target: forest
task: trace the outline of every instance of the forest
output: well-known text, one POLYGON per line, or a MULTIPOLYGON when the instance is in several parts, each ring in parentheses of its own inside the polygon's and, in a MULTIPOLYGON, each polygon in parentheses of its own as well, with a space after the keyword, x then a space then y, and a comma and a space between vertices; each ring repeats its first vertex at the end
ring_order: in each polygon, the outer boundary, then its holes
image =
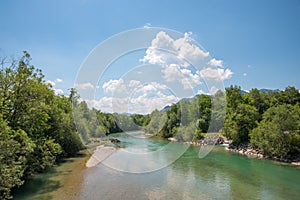
POLYGON ((284 91, 260 90, 255 88, 247 92, 243 92, 239 86, 229 86, 225 92, 219 91, 213 95, 201 94, 191 98, 184 99, 161 110, 155 110, 148 115, 132 114, 104 113, 94 108, 90 108, 85 101, 81 100, 75 89, 70 89, 69 96, 55 95, 52 86, 45 81, 42 71, 30 64, 31 58, 29 53, 25 51, 22 57, 16 61, 8 62, 4 59, 0 59, 0 178, 0 199, 10 199, 12 190, 20 186, 29 178, 35 174, 43 171, 59 162, 63 159, 75 155, 96 139, 105 137, 110 134, 124 131, 141 130, 147 134, 165 138, 173 137, 182 142, 187 141, 197 141, 208 133, 219 133, 231 140, 234 145, 249 144, 262 150, 264 154, 272 157, 291 158, 300 155, 300 91, 294 87, 287 87, 284 91))

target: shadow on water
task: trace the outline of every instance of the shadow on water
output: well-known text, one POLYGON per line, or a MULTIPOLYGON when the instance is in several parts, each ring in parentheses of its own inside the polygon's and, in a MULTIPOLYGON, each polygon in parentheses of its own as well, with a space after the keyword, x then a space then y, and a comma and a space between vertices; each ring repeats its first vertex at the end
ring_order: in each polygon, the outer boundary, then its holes
POLYGON ((24 185, 14 191, 14 199, 19 200, 28 200, 26 199, 34 200, 55 199, 60 192, 65 192, 64 187, 68 187, 70 184, 73 185, 75 184, 80 186, 81 179, 80 178, 81 171, 85 168, 85 161, 89 153, 85 151, 71 158, 66 159, 62 160, 55 166, 48 169, 44 172, 36 175, 26 181, 24 185))
POLYGON ((46 199, 52 199, 50 193, 57 190, 58 189, 62 186, 60 182, 60 180, 54 180, 57 175, 58 175, 58 171, 53 168, 51 168, 42 174, 38 174, 31 178, 27 180, 26 184, 25 184, 15 191, 14 198, 15 199, 19 200, 32 199, 46 199))

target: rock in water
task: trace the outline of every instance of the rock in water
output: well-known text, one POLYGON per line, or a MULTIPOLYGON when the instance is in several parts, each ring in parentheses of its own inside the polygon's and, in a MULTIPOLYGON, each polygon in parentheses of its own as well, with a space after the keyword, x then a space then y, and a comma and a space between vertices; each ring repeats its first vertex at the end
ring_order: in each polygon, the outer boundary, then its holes
POLYGON ((115 143, 120 143, 120 140, 119 140, 115 138, 112 138, 111 137, 110 142, 115 143))

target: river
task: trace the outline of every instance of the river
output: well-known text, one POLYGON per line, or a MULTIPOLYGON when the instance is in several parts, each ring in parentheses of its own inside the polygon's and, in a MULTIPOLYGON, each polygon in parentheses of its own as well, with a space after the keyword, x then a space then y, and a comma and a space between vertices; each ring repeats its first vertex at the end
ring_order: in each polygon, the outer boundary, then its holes
POLYGON ((15 198, 20 200, 29 199, 139 199, 259 199, 300 199, 300 168, 281 164, 269 160, 250 158, 226 151, 223 147, 215 147, 205 158, 199 159, 199 147, 191 146, 189 147, 183 144, 173 143, 171 147, 164 151, 169 143, 163 140, 132 137, 125 134, 117 134, 113 136, 121 140, 123 147, 103 163, 91 168, 85 168, 86 156, 69 159, 64 163, 42 174, 35 176, 16 192, 15 198), (133 154, 146 157, 138 162, 137 158, 133 159, 129 156, 133 154), (162 150, 162 154, 151 154, 151 152, 162 150), (186 150, 182 156, 178 151, 186 150), (180 158, 171 163, 178 155, 180 158))

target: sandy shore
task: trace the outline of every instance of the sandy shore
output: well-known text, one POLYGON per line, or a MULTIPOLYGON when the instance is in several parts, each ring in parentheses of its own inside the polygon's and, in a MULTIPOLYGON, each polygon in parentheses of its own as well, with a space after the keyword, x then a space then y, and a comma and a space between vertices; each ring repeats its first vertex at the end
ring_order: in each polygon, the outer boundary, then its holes
POLYGON ((103 145, 99 145, 101 146, 98 146, 90 158, 86 163, 86 167, 93 167, 97 165, 108 157, 117 150, 116 149, 115 147, 108 147, 103 145))

